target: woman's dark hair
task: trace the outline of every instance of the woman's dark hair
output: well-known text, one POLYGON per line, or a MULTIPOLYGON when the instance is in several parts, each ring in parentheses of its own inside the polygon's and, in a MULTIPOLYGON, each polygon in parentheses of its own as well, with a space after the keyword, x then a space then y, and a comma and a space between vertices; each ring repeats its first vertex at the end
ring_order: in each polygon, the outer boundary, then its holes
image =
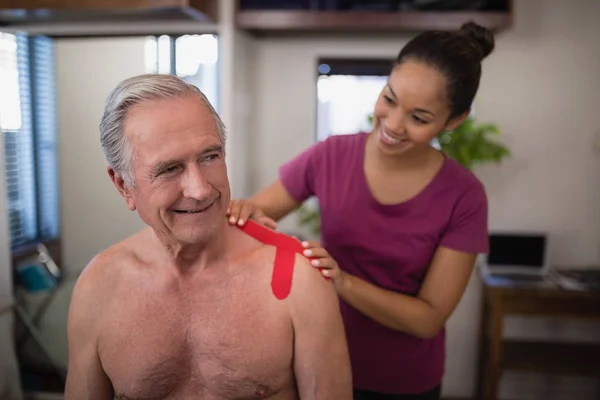
POLYGON ((494 50, 494 34, 489 30, 472 22, 467 22, 457 31, 452 32, 442 31, 428 31, 420 34, 411 40, 400 52, 394 64, 399 65, 408 60, 422 62, 435 68, 447 78, 447 95, 451 111, 451 118, 457 117, 467 111, 471 105, 479 86, 481 71, 481 61, 494 50))

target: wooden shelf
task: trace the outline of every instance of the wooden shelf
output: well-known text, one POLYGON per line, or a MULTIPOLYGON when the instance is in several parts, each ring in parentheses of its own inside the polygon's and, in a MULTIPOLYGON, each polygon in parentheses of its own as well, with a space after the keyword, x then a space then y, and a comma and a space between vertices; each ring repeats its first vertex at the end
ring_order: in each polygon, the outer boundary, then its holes
POLYGON ((534 372, 567 375, 600 376, 600 344, 560 343, 543 343, 506 340, 503 344, 502 365, 503 369, 512 370, 529 371, 534 372))
POLYGON ((314 32, 382 32, 420 31, 432 29, 445 30, 451 30, 458 29, 464 22, 473 21, 496 31, 502 30, 512 25, 512 16, 510 12, 432 12, 428 11, 418 12, 377 12, 345 11, 263 10, 238 10, 235 19, 237 27, 256 33, 291 33, 314 32))
POLYGON ((193 21, 215 23, 218 19, 218 0, 0 0, 0 25, 13 26, 44 23, 48 24, 100 22, 173 21, 193 21))

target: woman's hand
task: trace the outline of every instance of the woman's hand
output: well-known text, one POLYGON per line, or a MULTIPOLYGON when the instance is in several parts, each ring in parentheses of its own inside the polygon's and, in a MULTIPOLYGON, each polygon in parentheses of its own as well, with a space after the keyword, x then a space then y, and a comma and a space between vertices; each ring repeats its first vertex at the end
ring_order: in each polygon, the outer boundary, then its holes
POLYGON ((275 221, 264 214, 262 210, 249 201, 241 199, 243 200, 231 200, 227 212, 228 220, 231 225, 243 226, 247 220, 251 218, 258 223, 272 229, 276 229, 277 225, 275 221))
POLYGON ((343 286, 346 273, 340 269, 338 264, 331 256, 326 249, 325 249, 317 242, 309 241, 305 241, 301 243, 305 249, 303 255, 312 259, 311 262, 312 266, 316 267, 321 269, 321 273, 332 280, 338 292, 343 286))

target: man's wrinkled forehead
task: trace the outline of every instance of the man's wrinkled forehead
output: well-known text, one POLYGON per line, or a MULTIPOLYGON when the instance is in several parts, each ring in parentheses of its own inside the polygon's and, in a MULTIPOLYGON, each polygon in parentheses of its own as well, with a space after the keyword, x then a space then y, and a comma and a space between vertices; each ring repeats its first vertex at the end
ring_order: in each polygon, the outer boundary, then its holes
POLYGON ((147 101, 132 108, 124 120, 124 134, 131 149, 138 160, 146 164, 157 157, 164 159, 173 157, 178 154, 188 151, 202 152, 204 149, 222 145, 218 130, 210 112, 202 103, 198 104, 189 99, 167 99, 172 101, 159 100, 155 101, 147 101))
POLYGON ((181 97, 163 99, 147 100, 133 106, 126 115, 123 126, 125 135, 130 139, 134 139, 144 141, 163 134, 173 136, 178 132, 193 130, 200 136, 213 136, 220 137, 218 129, 211 112, 201 100, 193 96, 181 97))

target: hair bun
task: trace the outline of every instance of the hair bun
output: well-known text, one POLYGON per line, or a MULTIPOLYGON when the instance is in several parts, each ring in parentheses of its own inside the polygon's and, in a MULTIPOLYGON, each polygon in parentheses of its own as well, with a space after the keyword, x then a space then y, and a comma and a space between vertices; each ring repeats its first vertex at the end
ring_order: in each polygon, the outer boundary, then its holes
POLYGON ((483 59, 489 55, 493 51, 495 46, 495 42, 493 33, 488 29, 484 27, 473 22, 467 22, 462 25, 458 33, 473 40, 477 45, 480 51, 481 55, 481 59, 483 59))

